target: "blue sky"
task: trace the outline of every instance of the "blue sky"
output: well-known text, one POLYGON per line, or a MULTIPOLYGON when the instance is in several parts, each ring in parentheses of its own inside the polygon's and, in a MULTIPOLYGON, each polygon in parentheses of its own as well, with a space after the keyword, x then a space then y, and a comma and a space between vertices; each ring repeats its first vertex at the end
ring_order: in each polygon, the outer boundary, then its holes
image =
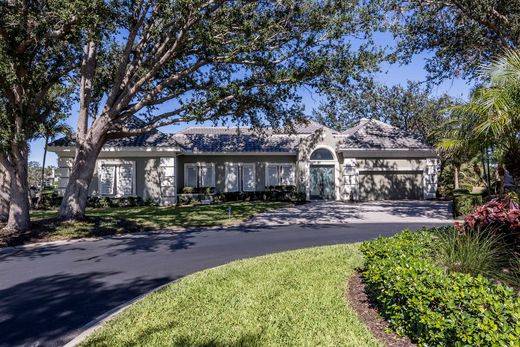
MULTIPOLYGON (((424 81, 426 78, 426 72, 424 68, 425 61, 432 53, 424 53, 414 57, 410 64, 406 65, 393 64, 391 65, 386 65, 382 67, 382 72, 377 75, 377 79, 382 83, 390 86, 398 84, 406 85, 408 80, 415 81, 424 81)), ((447 80, 433 89, 432 94, 436 96, 446 93, 454 97, 461 99, 467 99, 470 90, 472 85, 461 79, 447 80)), ((29 161, 35 161, 42 162, 44 149, 44 141, 40 139, 30 142, 30 150, 29 161)), ((318 105, 319 95, 315 95, 308 91, 304 91, 301 93, 305 107, 305 112, 310 115, 314 107, 318 105)), ((48 153, 46 165, 51 165, 56 166, 57 158, 54 153, 48 153)), ((74 130, 76 126, 76 108, 73 108, 71 118, 67 121, 74 130)), ((162 130, 168 132, 173 132, 181 129, 189 125, 183 124, 184 125, 171 126, 162 130)))

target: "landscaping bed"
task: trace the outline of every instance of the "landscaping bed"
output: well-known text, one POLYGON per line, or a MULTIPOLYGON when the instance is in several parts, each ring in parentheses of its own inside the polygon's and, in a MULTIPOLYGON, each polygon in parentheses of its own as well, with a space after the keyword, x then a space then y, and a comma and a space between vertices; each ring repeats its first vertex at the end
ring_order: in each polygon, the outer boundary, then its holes
POLYGON ((262 201, 247 202, 238 201, 207 205, 179 206, 164 207, 150 206, 92 208, 88 208, 85 219, 81 221, 63 222, 56 219, 57 210, 36 210, 31 212, 32 227, 30 231, 14 238, 4 239, 0 236, 0 245, 15 245, 45 241, 64 240, 69 239, 113 235, 172 228, 188 228, 217 226, 242 222, 259 213, 278 208, 290 206, 290 202, 262 201))
POLYGON ((362 244, 361 250, 365 257, 365 267, 363 273, 367 293, 382 315, 399 335, 408 336, 415 342, 422 346, 518 346, 520 339, 520 300, 515 289, 501 282, 501 274, 490 277, 488 270, 500 264, 477 263, 481 260, 492 261, 500 254, 493 254, 486 239, 472 239, 477 243, 464 242, 466 236, 454 234, 455 230, 447 228, 443 230, 425 230, 415 233, 407 231, 390 238, 380 238, 362 244), (484 274, 470 274, 480 271, 484 274), (454 262, 454 258, 460 259, 454 262))
POLYGON ((362 256, 355 245, 339 245, 292 251, 239 261, 191 275, 146 297, 123 312, 85 340, 82 346, 300 346, 383 346, 359 320, 345 299, 345 282, 362 263, 362 256))

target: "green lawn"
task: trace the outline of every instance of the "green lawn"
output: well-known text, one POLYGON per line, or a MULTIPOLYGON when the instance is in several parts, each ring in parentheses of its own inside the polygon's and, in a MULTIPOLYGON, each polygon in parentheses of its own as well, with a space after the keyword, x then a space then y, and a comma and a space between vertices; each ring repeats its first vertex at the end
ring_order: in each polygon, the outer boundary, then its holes
POLYGON ((18 244, 39 241, 58 240, 119 234, 177 227, 208 227, 235 223, 246 220, 255 214, 272 209, 288 206, 290 203, 257 201, 251 202, 245 202, 239 201, 208 205, 165 207, 146 206, 140 207, 87 209, 85 221, 73 222, 60 222, 56 220, 57 211, 31 211, 32 226, 31 231, 13 240, 0 240, 0 244, 18 244), (231 218, 229 218, 228 210, 231 206, 231 218))
POLYGON ((356 245, 338 245, 293 251, 233 262, 227 265, 197 273, 148 296, 126 310, 85 341, 81 346, 354 346, 382 346, 358 319, 346 302, 345 289, 347 279, 362 262, 362 257, 356 245))

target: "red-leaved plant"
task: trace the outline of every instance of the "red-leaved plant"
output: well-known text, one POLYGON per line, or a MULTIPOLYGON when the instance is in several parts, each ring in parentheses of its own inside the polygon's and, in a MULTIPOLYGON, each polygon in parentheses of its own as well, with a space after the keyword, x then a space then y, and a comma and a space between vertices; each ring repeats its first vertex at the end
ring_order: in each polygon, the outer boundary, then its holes
POLYGON ((512 242, 512 245, 520 245, 520 205, 508 196, 502 199, 496 198, 491 200, 482 206, 478 207, 474 212, 466 216, 462 225, 456 225, 457 229, 462 232, 489 232, 505 238, 507 242, 512 242))

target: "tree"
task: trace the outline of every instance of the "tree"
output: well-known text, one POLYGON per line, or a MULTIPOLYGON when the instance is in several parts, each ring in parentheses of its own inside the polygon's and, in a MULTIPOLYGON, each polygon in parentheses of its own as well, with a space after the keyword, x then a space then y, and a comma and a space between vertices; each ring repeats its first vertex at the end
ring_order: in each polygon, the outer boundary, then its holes
POLYGON ((516 50, 508 50, 501 56, 495 59, 491 64, 483 66, 483 79, 489 81, 486 85, 477 89, 473 94, 469 103, 452 107, 451 111, 460 117, 469 128, 464 138, 480 145, 481 150, 486 150, 490 147, 494 148, 496 153, 500 154, 501 160, 506 168, 512 176, 516 184, 520 186, 520 52, 516 50))
POLYGON ((409 81, 405 87, 398 85, 389 87, 369 79, 358 84, 355 88, 347 88, 339 84, 330 86, 326 91, 327 100, 315 111, 315 117, 320 122, 339 131, 352 126, 362 118, 376 119, 390 124, 417 135, 430 142, 435 142, 433 131, 437 125, 445 120, 446 116, 443 110, 455 101, 446 94, 436 98, 432 97, 430 90, 421 83, 409 81))
POLYGON ((118 5, 117 34, 103 37, 95 34, 85 36, 80 79, 80 107, 77 131, 75 135, 76 152, 60 211, 60 217, 65 219, 80 218, 84 215, 89 185, 93 175, 96 159, 107 140, 142 134, 165 125, 191 121, 215 121, 226 118, 238 123, 259 127, 266 123, 276 126, 290 123, 303 114, 297 88, 306 85, 315 88, 326 71, 345 70, 344 74, 373 67, 380 55, 363 47, 357 52, 353 51, 347 39, 348 35, 372 30, 376 25, 369 12, 355 1, 266 1, 181 0, 175 1, 139 0, 118 5))
POLYGON ((10 178, 7 171, 0 162, 0 222, 3 222, 7 221, 9 215, 10 197, 10 178))
POLYGON ((28 164, 28 183, 30 187, 37 187, 40 185, 41 179, 40 180, 42 168, 41 164, 37 161, 29 161, 28 164))
POLYGON ((2 104, 2 120, 0 132, 0 162, 11 177, 9 219, 3 232, 20 232, 29 229, 28 179, 28 141, 37 135, 41 126, 55 113, 59 111, 65 99, 69 97, 64 88, 73 76, 73 72, 79 64, 81 53, 79 42, 81 38, 81 28, 92 21, 98 22, 100 18, 104 18, 104 13, 99 10, 105 6, 102 0, 75 0, 71 1, 49 0, 40 1, 24 0, 0 1, 0 79, 0 104, 2 104))
MULTIPOLYGON (((66 118, 65 114, 60 112, 53 115, 41 126, 40 133, 44 140, 44 150, 42 162, 40 183, 40 187, 43 189, 45 185, 46 160, 48 148, 49 141, 54 139, 57 136, 61 134, 69 135, 71 131, 69 126, 61 121, 66 118)), ((60 110, 64 112, 67 108, 66 109, 63 105, 60 110)))
POLYGON ((394 35, 397 40, 396 55, 403 62, 408 62, 415 54, 434 51, 434 55, 426 60, 426 66, 430 79, 438 82, 444 79, 454 77, 464 77, 473 78, 478 77, 479 68, 481 64, 490 62, 494 57, 505 49, 511 49, 518 48, 520 41, 520 2, 508 0, 430 0, 426 1, 416 0, 403 1, 399 0, 374 0, 371 2, 380 4, 382 13, 388 11, 388 28, 394 35))

